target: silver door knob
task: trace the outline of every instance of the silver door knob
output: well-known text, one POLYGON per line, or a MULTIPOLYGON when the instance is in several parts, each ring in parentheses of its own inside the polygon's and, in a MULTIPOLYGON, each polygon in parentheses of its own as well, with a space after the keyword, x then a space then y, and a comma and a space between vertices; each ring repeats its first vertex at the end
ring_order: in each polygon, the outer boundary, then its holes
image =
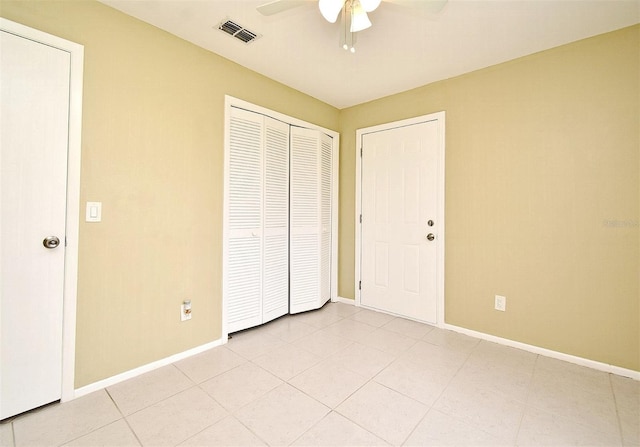
POLYGON ((435 239, 435 235, 432 233, 430 233, 426 236, 427 240, 432 241, 435 239))
POLYGON ((43 246, 48 249, 53 249, 59 246, 60 242, 60 240, 55 236, 48 236, 50 237, 46 237, 43 241, 43 246))

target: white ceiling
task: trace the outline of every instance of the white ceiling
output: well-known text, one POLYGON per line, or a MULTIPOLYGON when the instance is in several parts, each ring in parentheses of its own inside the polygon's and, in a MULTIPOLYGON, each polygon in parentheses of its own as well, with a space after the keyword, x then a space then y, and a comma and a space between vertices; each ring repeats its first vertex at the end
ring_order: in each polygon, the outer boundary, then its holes
POLYGON ((270 0, 101 0, 102 2, 262 74, 339 108, 344 108, 581 39, 628 26, 640 22, 640 0, 450 0, 440 13, 434 14, 384 1, 377 10, 369 14, 373 27, 359 33, 355 55, 343 50, 339 45, 340 25, 327 23, 321 16, 315 0, 308 0, 308 4, 266 18, 256 11, 256 7, 270 0), (248 45, 216 29, 217 24, 227 17, 255 32, 262 34, 261 38, 248 45))

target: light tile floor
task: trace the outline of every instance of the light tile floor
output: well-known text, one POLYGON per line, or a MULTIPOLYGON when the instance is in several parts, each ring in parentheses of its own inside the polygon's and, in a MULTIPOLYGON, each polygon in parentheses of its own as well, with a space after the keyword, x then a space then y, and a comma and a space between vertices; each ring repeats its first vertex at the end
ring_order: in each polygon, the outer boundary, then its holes
POLYGON ((55 404, 0 424, 1 446, 132 446, 139 445, 228 446, 291 445, 300 446, 455 445, 524 446, 615 445, 640 446, 640 382, 510 348, 411 321, 339 303, 330 303, 320 310, 281 318, 266 325, 233 335, 228 344, 64 404, 55 404))

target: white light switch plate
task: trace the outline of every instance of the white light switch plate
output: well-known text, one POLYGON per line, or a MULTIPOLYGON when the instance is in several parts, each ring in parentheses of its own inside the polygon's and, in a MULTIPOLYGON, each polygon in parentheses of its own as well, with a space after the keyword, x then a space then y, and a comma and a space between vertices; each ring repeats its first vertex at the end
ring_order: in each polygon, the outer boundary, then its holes
POLYGON ((101 222, 101 214, 102 202, 87 202, 86 207, 86 222, 101 222))

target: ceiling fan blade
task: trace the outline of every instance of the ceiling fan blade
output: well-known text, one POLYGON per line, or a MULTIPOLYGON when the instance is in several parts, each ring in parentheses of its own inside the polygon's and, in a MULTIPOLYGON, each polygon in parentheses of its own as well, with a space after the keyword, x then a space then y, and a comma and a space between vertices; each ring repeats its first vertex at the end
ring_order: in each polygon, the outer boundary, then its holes
POLYGON ((435 14, 439 13, 445 7, 449 0, 386 0, 386 1, 395 5, 402 6, 410 7, 415 9, 419 9, 423 11, 428 13, 435 14))
POLYGON ((261 5, 257 7, 257 11, 263 15, 268 16, 276 14, 308 3, 313 0, 275 0, 261 5))

